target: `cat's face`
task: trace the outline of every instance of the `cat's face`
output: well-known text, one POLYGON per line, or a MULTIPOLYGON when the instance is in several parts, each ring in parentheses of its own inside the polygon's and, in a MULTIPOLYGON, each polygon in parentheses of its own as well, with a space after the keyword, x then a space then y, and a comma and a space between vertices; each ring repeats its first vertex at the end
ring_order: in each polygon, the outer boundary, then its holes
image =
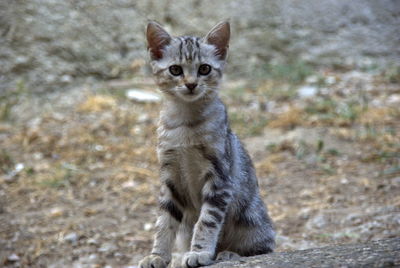
POLYGON ((223 22, 214 27, 206 37, 202 38, 185 36, 183 37, 172 37, 158 24, 154 22, 149 22, 147 29, 147 37, 149 50, 151 58, 151 66, 157 83, 162 92, 173 98, 186 102, 194 102, 206 97, 211 97, 216 94, 219 84, 221 80, 227 52, 229 39, 229 22, 223 22))

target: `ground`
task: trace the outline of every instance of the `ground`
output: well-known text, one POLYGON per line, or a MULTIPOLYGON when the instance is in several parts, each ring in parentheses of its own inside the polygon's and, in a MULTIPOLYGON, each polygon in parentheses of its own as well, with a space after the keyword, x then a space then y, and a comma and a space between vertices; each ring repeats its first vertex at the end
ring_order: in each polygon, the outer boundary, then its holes
MULTIPOLYGON (((67 91, 60 90, 43 95, 31 95, 22 83, 13 91, 1 99, 0 146, 0 265, 15 267, 133 267, 150 251, 157 212, 158 168, 155 151, 156 139, 155 132, 160 102, 143 103, 132 101, 125 96, 126 90, 133 88, 155 92, 151 79, 139 76, 133 79, 81 85, 67 91)), ((262 197, 266 203, 277 230, 277 252, 351 242, 359 242, 399 236, 400 230, 400 89, 398 75, 364 71, 319 69, 307 74, 293 73, 293 81, 288 81, 278 75, 251 82, 227 78, 221 95, 228 108, 232 128, 242 138, 254 161, 257 170, 262 197)))

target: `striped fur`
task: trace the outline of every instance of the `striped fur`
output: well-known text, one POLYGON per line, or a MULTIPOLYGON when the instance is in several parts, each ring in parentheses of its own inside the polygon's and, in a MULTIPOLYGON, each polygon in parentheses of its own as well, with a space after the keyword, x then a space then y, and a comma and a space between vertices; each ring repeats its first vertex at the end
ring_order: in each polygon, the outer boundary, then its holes
POLYGON ((189 37, 171 37, 157 24, 151 22, 148 27, 149 48, 152 58, 151 64, 158 86, 165 96, 158 129, 159 142, 157 149, 160 165, 160 177, 162 184, 160 202, 161 214, 157 222, 157 229, 152 254, 140 262, 141 268, 166 267, 171 258, 171 249, 176 236, 181 250, 185 252, 182 265, 186 267, 196 267, 213 263, 218 252, 231 251, 243 256, 249 256, 272 252, 275 234, 267 210, 260 197, 257 180, 252 162, 238 138, 230 129, 226 109, 218 96, 219 87, 225 62, 225 55, 221 51, 228 48, 229 34, 229 24, 225 22, 218 24, 205 38, 189 37), (198 75, 198 69, 201 64, 208 64, 213 68, 208 75, 198 75), (171 65, 182 66, 183 74, 179 76, 172 75, 168 70, 171 65), (198 84, 193 93, 188 93, 189 89, 185 86, 188 82, 198 84), (217 39, 219 35, 228 36, 228 40, 217 39), (219 43, 210 43, 210 36, 219 43), (159 43, 165 44, 159 52, 159 43), (157 29, 150 29, 151 35, 149 39, 149 26, 157 29), (167 39, 157 40, 157 35, 167 39), (163 57, 154 57, 161 54, 163 57))

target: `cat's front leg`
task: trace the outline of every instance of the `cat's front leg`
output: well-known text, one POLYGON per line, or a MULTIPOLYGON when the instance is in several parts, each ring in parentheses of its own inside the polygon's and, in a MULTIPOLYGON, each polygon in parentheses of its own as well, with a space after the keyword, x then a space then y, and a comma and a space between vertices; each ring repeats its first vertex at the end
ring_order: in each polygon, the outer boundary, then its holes
MULTIPOLYGON (((162 212, 157 221, 156 227, 157 231, 155 237, 153 248, 151 254, 145 257, 139 264, 139 268, 166 268, 171 260, 171 249, 176 236, 176 233, 179 223, 168 211, 162 211, 162 212)), ((168 206, 166 203, 165 206, 168 206)), ((163 204, 160 205, 163 206, 163 204)))
POLYGON ((162 183, 161 194, 159 202, 160 208, 160 215, 157 221, 156 227, 157 231, 155 237, 153 247, 151 254, 143 259, 139 264, 139 268, 166 268, 171 260, 171 250, 173 247, 174 242, 176 238, 176 233, 183 216, 181 208, 184 201, 176 192, 174 184, 174 180, 179 176, 176 164, 175 150, 167 150, 165 151, 161 151, 159 156, 161 165, 160 174, 160 179, 162 183))
POLYGON ((194 229, 194 232, 191 244, 191 251, 186 253, 182 261, 182 265, 185 267, 196 267, 213 264, 215 257, 215 252, 218 239, 225 217, 227 209, 231 199, 231 193, 228 184, 221 183, 216 183, 211 173, 207 175, 209 177, 209 181, 205 185, 203 192, 203 203, 200 215, 194 229))

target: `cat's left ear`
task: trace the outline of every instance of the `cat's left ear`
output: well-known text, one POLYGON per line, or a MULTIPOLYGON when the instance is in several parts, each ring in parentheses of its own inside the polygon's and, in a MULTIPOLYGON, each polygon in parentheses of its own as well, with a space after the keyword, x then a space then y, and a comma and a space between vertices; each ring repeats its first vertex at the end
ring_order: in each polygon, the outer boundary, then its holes
POLYGON ((152 60, 158 60, 162 58, 163 56, 162 52, 163 48, 169 44, 172 38, 171 37, 162 27, 161 25, 154 21, 150 21, 147 26, 146 37, 147 37, 148 47, 150 54, 152 60))
POLYGON ((230 29, 230 25, 228 21, 224 21, 219 23, 211 29, 211 31, 206 35, 204 39, 205 43, 210 44, 216 47, 216 56, 218 56, 220 60, 225 60, 227 55, 228 47, 229 49, 230 29))

